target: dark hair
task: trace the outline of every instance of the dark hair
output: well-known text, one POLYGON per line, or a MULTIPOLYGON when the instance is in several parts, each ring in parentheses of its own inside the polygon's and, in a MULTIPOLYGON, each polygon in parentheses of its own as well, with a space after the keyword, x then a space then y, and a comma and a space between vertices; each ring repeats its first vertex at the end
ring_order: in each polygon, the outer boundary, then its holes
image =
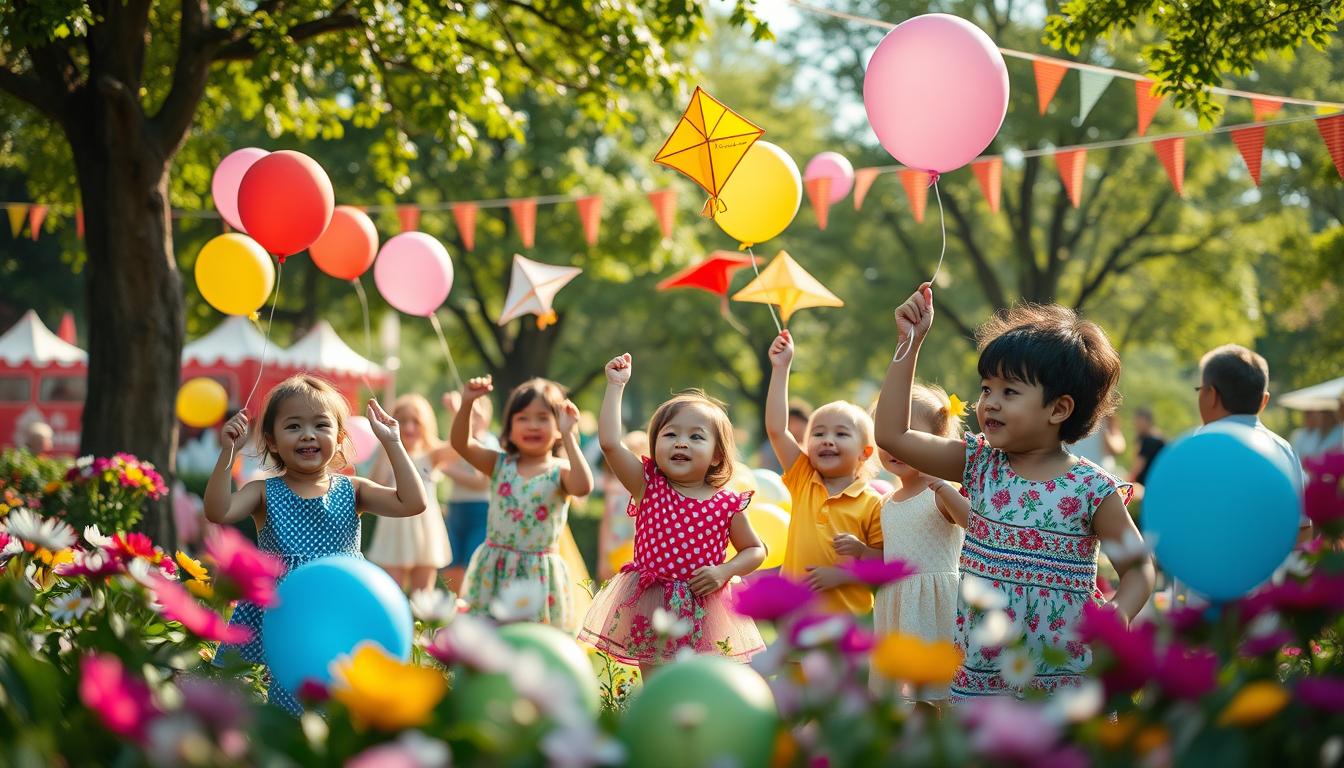
POLYGON ((1217 392, 1224 407, 1233 414, 1253 415, 1259 413, 1268 385, 1268 364, 1262 356, 1244 347, 1232 343, 1217 348, 1205 354, 1200 363, 1202 384, 1213 387, 1217 392))
POLYGON ((790 401, 788 408, 788 418, 792 419, 796 418, 806 422, 811 420, 813 409, 807 402, 796 399, 790 401))
MULTIPOLYGON (((567 396, 565 390, 556 382, 542 378, 534 378, 520 384, 511 391, 505 403, 501 427, 502 433, 501 446, 506 453, 513 455, 518 454, 518 446, 512 441, 511 434, 512 420, 515 415, 525 409, 534 401, 540 398, 552 413, 558 426, 562 410, 567 396)), ((552 447, 553 453, 559 445, 558 440, 552 447)))
POLYGON ((285 466, 278 452, 270 447, 269 441, 274 439, 274 425, 280 406, 289 399, 297 397, 307 398, 331 413, 337 428, 337 444, 331 465, 336 469, 341 469, 350 463, 348 457, 353 455, 353 445, 348 443, 347 421, 350 417, 349 406, 345 398, 333 383, 323 378, 308 374, 297 374, 284 380, 269 392, 258 431, 258 452, 262 459, 262 466, 284 470, 285 466))
POLYGON ((977 342, 981 353, 977 369, 982 378, 997 376, 1018 380, 1043 387, 1043 405, 1067 394, 1074 400, 1074 411, 1060 426, 1060 440, 1071 444, 1090 434, 1098 421, 1114 412, 1120 399, 1116 390, 1121 370, 1120 358, 1099 326, 1081 319, 1075 311, 1058 305, 1042 305, 1026 303, 997 313, 977 331, 977 342))
POLYGON ((734 462, 736 458, 736 442, 733 428, 723 403, 709 396, 700 389, 690 389, 677 394, 657 408, 651 417, 647 433, 650 443, 650 455, 657 455, 654 449, 661 429, 687 407, 699 405, 706 408, 710 413, 714 429, 715 445, 715 454, 704 481, 712 487, 721 487, 730 481, 734 472, 734 462))

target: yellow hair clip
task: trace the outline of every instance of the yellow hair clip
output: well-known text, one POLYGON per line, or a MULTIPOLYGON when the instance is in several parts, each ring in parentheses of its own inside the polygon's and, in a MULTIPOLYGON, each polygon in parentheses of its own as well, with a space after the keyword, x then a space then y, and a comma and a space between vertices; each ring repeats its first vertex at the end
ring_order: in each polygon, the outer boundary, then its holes
POLYGON ((964 416, 967 404, 963 401, 955 394, 949 395, 949 413, 954 416, 959 417, 964 416))

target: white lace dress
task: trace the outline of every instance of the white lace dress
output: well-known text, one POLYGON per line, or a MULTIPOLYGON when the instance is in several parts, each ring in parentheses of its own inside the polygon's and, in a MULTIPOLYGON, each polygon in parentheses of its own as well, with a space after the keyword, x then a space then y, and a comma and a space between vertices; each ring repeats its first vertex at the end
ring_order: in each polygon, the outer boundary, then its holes
POLYGON ((365 557, 380 566, 399 567, 423 567, 444 568, 451 562, 452 556, 447 529, 437 496, 437 485, 442 476, 429 455, 421 455, 413 459, 422 479, 428 499, 427 509, 420 514, 403 518, 380 517, 375 524, 374 533, 365 557))

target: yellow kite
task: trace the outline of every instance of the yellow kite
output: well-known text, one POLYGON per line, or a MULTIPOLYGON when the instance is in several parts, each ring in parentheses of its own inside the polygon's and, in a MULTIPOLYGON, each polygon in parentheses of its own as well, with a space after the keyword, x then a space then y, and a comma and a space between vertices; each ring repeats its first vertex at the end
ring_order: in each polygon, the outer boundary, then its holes
POLYGON ((720 191, 749 148, 765 131, 732 111, 697 86, 686 110, 670 136, 654 158, 655 162, 682 172, 706 190, 709 196, 703 214, 713 217, 720 191))
POLYGON ((798 309, 813 307, 841 307, 845 304, 791 258, 786 251, 781 250, 765 269, 751 282, 733 296, 733 300, 778 305, 783 321, 787 323, 791 315, 798 309))

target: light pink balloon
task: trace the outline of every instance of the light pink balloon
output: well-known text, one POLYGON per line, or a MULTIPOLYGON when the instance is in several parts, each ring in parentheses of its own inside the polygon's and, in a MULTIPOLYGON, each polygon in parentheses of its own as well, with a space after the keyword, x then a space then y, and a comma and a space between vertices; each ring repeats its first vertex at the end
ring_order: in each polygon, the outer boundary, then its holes
POLYGON ((852 188, 854 173, 852 165, 842 154, 828 151, 817 154, 809 161, 804 172, 804 181, 820 178, 832 178, 829 194, 829 202, 833 204, 842 200, 848 195, 852 188))
POLYGON ((355 455, 351 463, 361 463, 373 457, 378 448, 378 441, 373 432, 367 416, 352 416, 347 422, 346 427, 350 440, 354 447, 355 455))
POLYGON ((422 232, 406 232, 393 237, 382 246, 374 266, 374 279, 380 293, 394 308, 411 315, 428 316, 434 313, 445 301, 451 289, 454 275, 452 263, 447 250, 438 240, 422 232))
POLYGON ((909 19, 890 31, 880 42, 867 67, 864 85, 864 102, 871 127, 886 150, 901 163, 913 169, 942 173, 964 166, 979 155, 995 137, 1005 117, 1009 91, 1008 74, 1002 56, 989 36, 967 20, 947 14, 926 14, 909 19))
POLYGON ((216 209, 230 226, 237 231, 245 233, 238 211, 238 191, 243 177, 252 164, 271 153, 260 148, 248 147, 234 151, 225 157, 214 172, 211 183, 211 191, 216 209))

